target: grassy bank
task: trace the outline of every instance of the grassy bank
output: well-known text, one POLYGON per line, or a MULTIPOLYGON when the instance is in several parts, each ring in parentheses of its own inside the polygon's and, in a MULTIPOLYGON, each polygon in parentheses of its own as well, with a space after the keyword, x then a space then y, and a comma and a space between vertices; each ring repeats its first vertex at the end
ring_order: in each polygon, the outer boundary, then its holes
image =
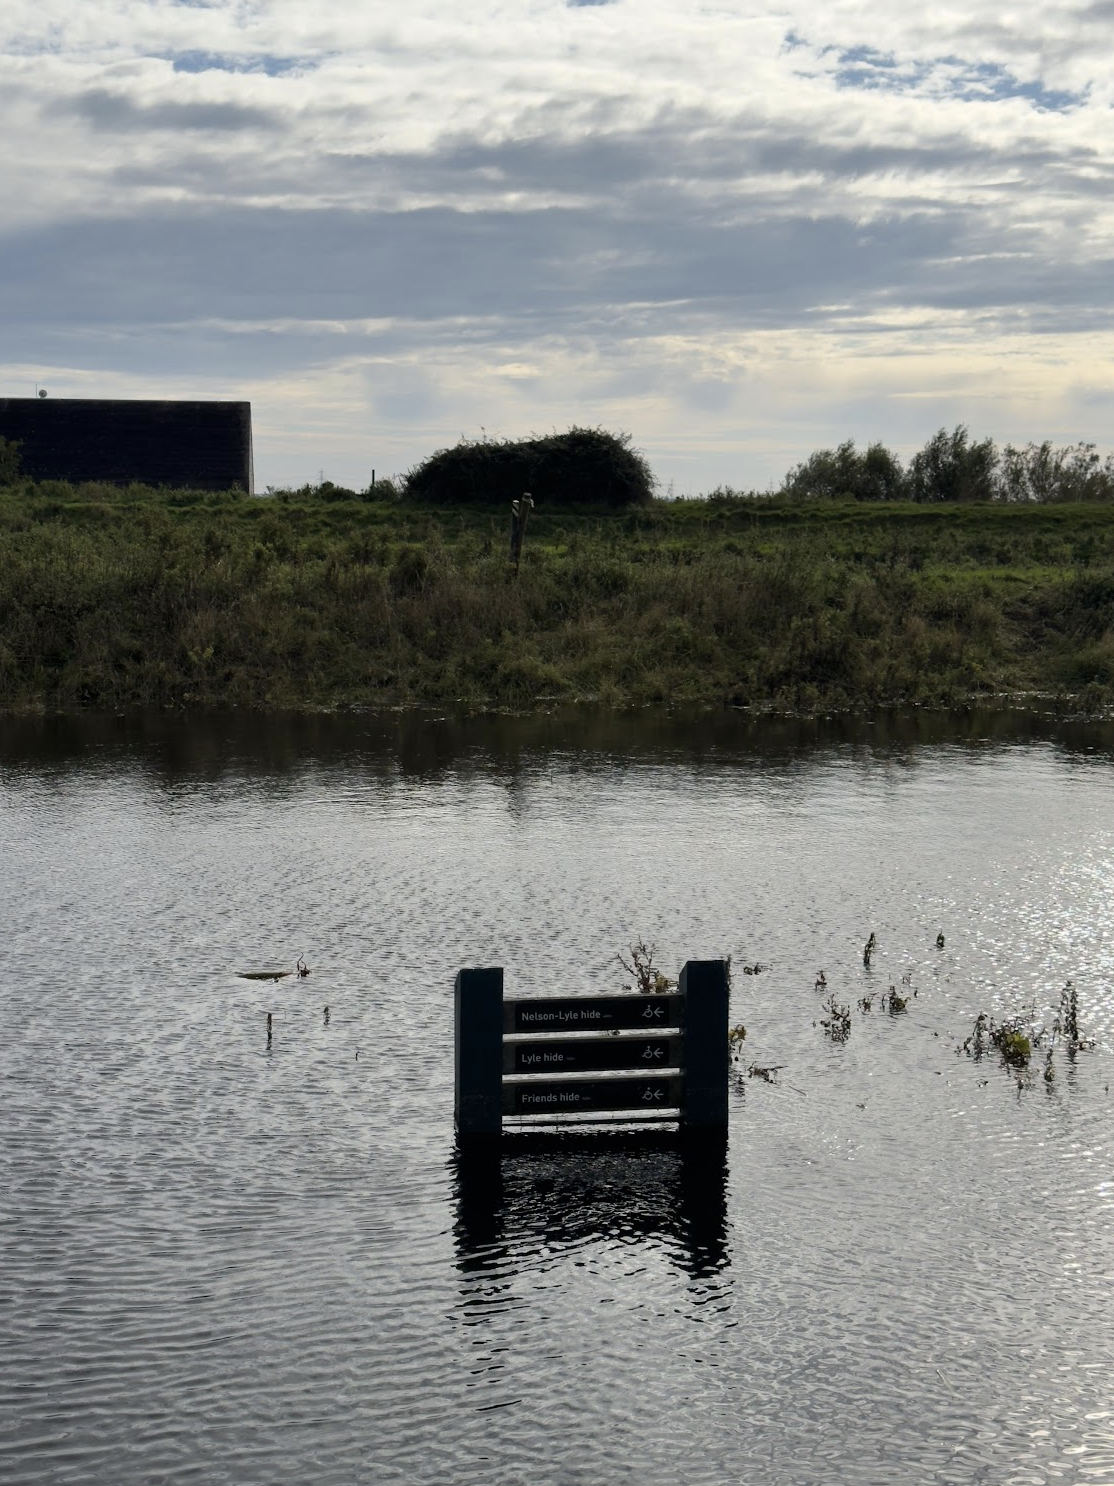
POLYGON ((534 512, 518 577, 506 564, 507 522, 502 511, 425 508, 360 500, 273 499, 29 486, 0 493, 0 705, 9 708, 204 706, 292 707, 437 703, 521 707, 584 696, 618 705, 686 701, 813 710, 894 703, 951 703, 979 694, 1043 692, 1088 709, 1114 702, 1114 505, 1031 506, 728 500, 653 505, 617 514, 534 512))

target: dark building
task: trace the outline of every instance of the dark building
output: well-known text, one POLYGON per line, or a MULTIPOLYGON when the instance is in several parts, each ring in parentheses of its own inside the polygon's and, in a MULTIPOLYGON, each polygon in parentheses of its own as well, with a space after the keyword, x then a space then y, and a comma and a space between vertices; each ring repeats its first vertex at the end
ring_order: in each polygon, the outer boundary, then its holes
POLYGON ((254 492, 250 402, 212 402, 31 398, 0 398, 0 437, 19 443, 20 473, 35 480, 97 481, 120 485, 132 483, 224 491, 238 485, 249 494, 254 492))

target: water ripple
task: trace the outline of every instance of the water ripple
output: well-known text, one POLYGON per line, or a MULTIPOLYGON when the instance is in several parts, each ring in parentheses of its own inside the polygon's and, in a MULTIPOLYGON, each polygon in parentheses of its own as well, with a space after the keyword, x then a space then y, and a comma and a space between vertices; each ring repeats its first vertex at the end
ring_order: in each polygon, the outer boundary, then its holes
POLYGON ((257 761, 239 720, 224 764, 213 738, 165 740, 0 761, 0 903, 6 934, 0 1085, 0 1477, 15 1482, 600 1482, 1114 1482, 1111 1064, 1114 1035, 1114 754, 1081 729, 978 740, 788 742, 780 723, 735 745, 717 722, 711 746, 645 748, 635 719, 623 748, 525 747, 507 721, 494 744, 424 754, 419 734, 373 747, 362 719, 298 746, 269 735, 257 761), (728 1150, 697 1153, 669 1138, 512 1140, 496 1162, 463 1162, 451 1150, 452 978, 461 963, 503 963, 515 991, 614 987, 614 952, 640 933, 656 940, 664 963, 723 953, 770 970, 734 980, 732 1016, 747 1025, 746 1060, 784 1065, 777 1084, 736 1080, 728 1150), (999 1017, 1031 1004, 1049 1020, 1070 977, 1095 1050, 1058 1060, 1053 1085, 956 1052, 980 1010, 999 1017), (818 969, 854 1013, 851 1039, 838 1046, 819 1027, 818 969), (235 970, 305 953, 308 981, 244 982, 235 970), (916 995, 900 1018, 857 1006, 904 977, 916 995), (872 929, 880 947, 866 970, 861 943, 872 929))

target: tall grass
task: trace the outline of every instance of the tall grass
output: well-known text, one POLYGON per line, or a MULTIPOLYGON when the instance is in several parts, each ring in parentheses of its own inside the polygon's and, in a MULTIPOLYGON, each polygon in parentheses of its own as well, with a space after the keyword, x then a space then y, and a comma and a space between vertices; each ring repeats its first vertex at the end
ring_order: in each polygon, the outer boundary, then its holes
POLYGON ((202 706, 301 707, 462 702, 470 706, 529 707, 554 699, 595 698, 617 705, 690 701, 814 710, 898 703, 951 703, 975 695, 1040 691, 1092 708, 1114 701, 1114 507, 790 503, 775 501, 657 502, 629 513, 536 512, 518 577, 508 565, 504 516, 484 509, 440 511, 376 501, 266 500, 54 487, 0 494, 0 705, 9 708, 202 706))

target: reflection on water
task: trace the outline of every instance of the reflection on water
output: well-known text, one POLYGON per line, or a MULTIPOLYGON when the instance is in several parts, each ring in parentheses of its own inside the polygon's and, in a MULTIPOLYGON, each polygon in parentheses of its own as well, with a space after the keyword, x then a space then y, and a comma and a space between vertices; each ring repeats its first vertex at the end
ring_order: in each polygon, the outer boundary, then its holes
POLYGON ((1114 1102, 1114 729, 1005 712, 801 720, 589 712, 517 719, 413 716, 5 719, 0 736, 0 1480, 21 1483, 263 1482, 685 1486, 1114 1481, 1114 1102), (524 995, 620 989, 616 953, 642 935, 670 974, 687 959, 724 957, 768 971, 734 977, 731 1017, 748 1028, 724 1150, 650 1136, 510 1138, 477 1162, 453 1152, 452 985, 461 965, 503 964, 509 991, 524 995), (1070 977, 1094 1051, 1058 1060, 1054 1083, 956 1053, 979 1011, 1000 1017, 1033 1003, 1049 1020, 1070 977), (830 993, 853 1008, 850 1037, 835 1044, 820 1025, 819 969, 830 993), (266 983, 237 978, 244 967, 293 964, 302 953, 313 973, 266 983), (890 984, 908 985, 909 1009, 895 1018, 876 1010, 890 984), (744 1076, 749 1060, 784 1068, 775 1085, 744 1076))
POLYGON ((1051 740, 1068 756, 1114 759, 1114 722, 1066 721, 1009 709, 968 708, 951 712, 917 710, 820 717, 759 717, 732 711, 645 711, 626 713, 586 707, 525 716, 430 713, 257 715, 248 713, 89 715, 28 716, 4 719, 0 735, 0 764, 41 770, 144 765, 167 782, 214 779, 231 770, 277 779, 315 769, 377 768, 406 778, 435 779, 449 771, 478 767, 510 777, 541 756, 572 754, 587 769, 673 759, 690 767, 704 762, 807 759, 824 750, 867 748, 876 756, 913 759, 919 750, 940 746, 983 752, 999 746, 1039 743, 1051 740))
POLYGON ((684 1273, 703 1279, 723 1269, 728 1261, 726 1206, 726 1140, 677 1134, 616 1133, 607 1135, 505 1137, 502 1142, 478 1142, 457 1151, 454 1160, 457 1212, 455 1230, 461 1271, 470 1274, 514 1265, 516 1255, 541 1248, 550 1253, 595 1242, 634 1244, 647 1237, 659 1242, 684 1273))

